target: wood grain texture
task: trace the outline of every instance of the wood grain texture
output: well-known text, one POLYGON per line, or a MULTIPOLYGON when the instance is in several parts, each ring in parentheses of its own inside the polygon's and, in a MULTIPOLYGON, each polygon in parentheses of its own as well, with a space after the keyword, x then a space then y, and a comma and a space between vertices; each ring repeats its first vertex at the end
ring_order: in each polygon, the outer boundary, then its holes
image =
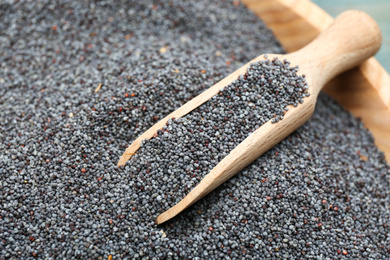
MULTIPOLYGON (((341 75, 327 84, 324 91, 334 98, 349 111, 357 117, 361 118, 365 125, 371 132, 374 136, 377 147, 384 152, 388 163, 390 163, 390 76, 377 61, 376 59, 372 58, 359 67, 341 75)), ((331 16, 309 0, 241 0, 244 4, 263 20, 266 24, 272 30, 287 52, 295 51, 310 42, 322 31, 333 22, 333 18, 331 16)))
POLYGON ((389 14, 390 6, 390 1, 386 0, 341 0, 310 0, 319 6, 333 17, 346 10, 351 9, 356 9, 361 10, 367 13, 373 17, 379 25, 383 33, 383 38, 382 45, 380 51, 376 54, 376 58, 385 69, 390 73, 390 18, 389 14))
MULTIPOLYGON (((306 122, 311 116, 314 110, 318 95, 323 86, 336 75, 360 64, 378 51, 381 44, 381 32, 375 21, 365 13, 358 11, 349 11, 342 14, 312 42, 298 51, 285 55, 269 55, 270 60, 276 57, 281 60, 286 59, 291 62, 291 66, 299 65, 299 73, 306 75, 306 80, 309 87, 310 96, 305 99, 304 103, 296 107, 291 106, 283 120, 275 124, 269 121, 263 125, 250 135, 236 147, 204 177, 200 183, 185 197, 177 204, 157 217, 156 223, 160 224, 174 217, 239 172, 306 122), (362 25, 357 27, 357 23, 362 25)), ((261 59, 261 56, 255 59, 261 59)))

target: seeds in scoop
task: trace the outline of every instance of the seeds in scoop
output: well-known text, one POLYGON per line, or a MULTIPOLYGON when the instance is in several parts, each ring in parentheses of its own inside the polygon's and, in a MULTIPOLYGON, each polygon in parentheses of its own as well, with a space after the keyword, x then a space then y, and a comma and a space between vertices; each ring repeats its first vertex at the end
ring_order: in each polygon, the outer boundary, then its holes
POLYGON ((308 92, 308 86, 305 79, 297 74, 299 68, 291 67, 287 60, 281 61, 276 58, 271 61, 267 59, 250 65, 246 73, 233 82, 204 104, 180 119, 171 118, 164 129, 164 135, 155 135, 155 138, 144 142, 137 153, 127 165, 137 168, 141 172, 147 171, 156 178, 166 177, 167 185, 177 186, 184 185, 185 189, 180 192, 170 192, 164 201, 171 207, 182 199, 209 171, 233 149, 248 136, 266 122, 272 119, 275 123, 282 120, 287 106, 297 104, 308 92), (178 173, 185 173, 178 178, 178 173), (195 148, 195 152, 190 151, 195 148))

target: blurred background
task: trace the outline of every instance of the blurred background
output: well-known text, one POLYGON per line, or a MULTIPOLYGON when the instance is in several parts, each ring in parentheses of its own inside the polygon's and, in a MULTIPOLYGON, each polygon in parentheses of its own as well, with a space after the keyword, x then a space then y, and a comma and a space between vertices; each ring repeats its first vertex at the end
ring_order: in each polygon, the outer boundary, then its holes
POLYGON ((348 9, 356 9, 361 10, 371 15, 377 22, 382 30, 383 38, 382 48, 381 49, 376 56, 378 60, 387 71, 390 74, 390 0, 311 0, 331 15, 335 17, 342 12, 348 9))

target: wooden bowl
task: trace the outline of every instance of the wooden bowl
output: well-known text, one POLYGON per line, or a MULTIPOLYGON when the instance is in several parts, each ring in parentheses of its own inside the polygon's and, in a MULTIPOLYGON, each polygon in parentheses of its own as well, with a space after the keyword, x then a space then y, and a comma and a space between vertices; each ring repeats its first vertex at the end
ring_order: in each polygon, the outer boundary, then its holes
MULTIPOLYGON (((345 72, 327 84, 324 91, 335 99, 356 117, 360 118, 373 135, 378 148, 385 153, 387 162, 390 163, 390 76, 375 58, 370 58, 358 68, 345 72)), ((333 22, 333 18, 318 6, 308 0, 241 0, 245 5, 264 21, 266 25, 270 28, 287 52, 291 52, 299 49, 311 41, 324 29, 333 22)))

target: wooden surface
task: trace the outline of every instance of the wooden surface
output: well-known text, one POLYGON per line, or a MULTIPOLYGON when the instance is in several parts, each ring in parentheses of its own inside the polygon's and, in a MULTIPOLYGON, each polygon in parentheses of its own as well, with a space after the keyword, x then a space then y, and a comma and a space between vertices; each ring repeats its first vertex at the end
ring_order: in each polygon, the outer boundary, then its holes
POLYGON ((389 14, 390 8, 390 1, 388 0, 324 0, 312 0, 312 2, 318 5, 329 14, 333 17, 335 17, 342 12, 346 10, 352 9, 356 9, 361 10, 367 13, 376 20, 380 27, 382 32, 384 32, 381 50, 375 55, 377 59, 385 69, 386 71, 390 72, 390 18, 389 14))
MULTIPOLYGON (((286 59, 291 62, 291 66, 300 65, 299 73, 305 74, 307 83, 309 87, 310 96, 304 99, 304 103, 296 107, 290 106, 282 121, 274 124, 269 121, 255 131, 236 147, 204 177, 200 183, 184 198, 177 204, 157 217, 156 223, 160 224, 172 218, 193 204, 246 167, 255 160, 298 128, 310 118, 314 110, 318 95, 323 86, 331 79, 350 68, 358 65, 373 55, 379 50, 381 43, 381 32, 375 21, 365 13, 358 11, 349 11, 340 15, 333 24, 323 31, 316 39, 299 51, 285 55, 268 55, 271 61, 275 56, 280 60, 286 59), (356 24, 363 24, 357 28, 356 24)), ((238 75, 234 74, 227 77, 231 82, 236 79, 238 75)), ((264 56, 262 55, 251 61, 262 60, 264 56)), ((247 64, 239 70, 247 70, 247 64)), ((196 98, 206 98, 201 94, 196 98)))
MULTIPOLYGON (((329 83, 325 88, 325 92, 329 94, 357 117, 362 119, 366 126, 374 136, 376 145, 384 152, 387 160, 390 164, 390 77, 376 59, 372 58, 360 67, 347 72, 341 75, 329 83)), ((295 51, 311 41, 323 30, 332 23, 333 19, 331 16, 309 0, 242 0, 242 2, 265 22, 272 30, 285 49, 289 52, 295 51)))

